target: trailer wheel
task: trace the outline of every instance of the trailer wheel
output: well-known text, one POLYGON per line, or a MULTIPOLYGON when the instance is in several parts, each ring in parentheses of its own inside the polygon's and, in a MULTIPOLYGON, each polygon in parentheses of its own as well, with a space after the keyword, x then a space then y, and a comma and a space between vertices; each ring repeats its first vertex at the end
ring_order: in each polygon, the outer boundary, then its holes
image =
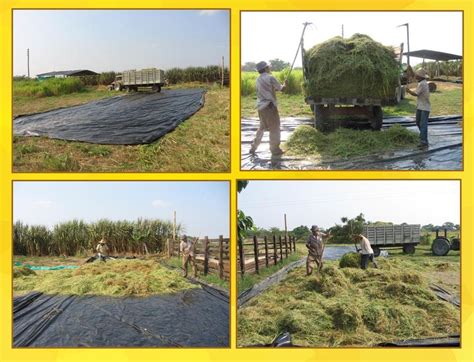
POLYGON ((376 131, 378 131, 382 128, 383 120, 383 111, 381 106, 373 106, 373 117, 371 121, 371 128, 376 131))
POLYGON ((432 248, 431 248, 434 255, 439 256, 443 256, 447 255, 450 249, 450 244, 448 240, 440 237, 435 239, 432 243, 432 248))
POLYGON ((122 84, 120 83, 116 83, 114 89, 116 91, 121 91, 122 89, 122 84))
POLYGON ((459 238, 455 238, 451 240, 451 250, 459 251, 460 249, 460 240, 459 238))
POLYGON ((403 252, 406 254, 414 254, 415 252, 415 246, 412 244, 408 244, 403 246, 403 252))
POLYGON ((325 105, 314 105, 315 125, 316 129, 321 132, 329 132, 334 130, 334 123, 331 122, 330 118, 327 113, 328 113, 324 106, 325 105))
POLYGON ((159 85, 154 85, 153 87, 152 85, 152 90, 153 92, 157 92, 157 93, 161 92, 161 86, 159 85))
POLYGON ((406 91, 406 90, 405 86, 401 86, 400 96, 401 100, 405 99, 406 91))
POLYGON ((372 247, 374 254, 375 258, 376 257, 380 256, 381 250, 378 246, 374 246, 372 247))

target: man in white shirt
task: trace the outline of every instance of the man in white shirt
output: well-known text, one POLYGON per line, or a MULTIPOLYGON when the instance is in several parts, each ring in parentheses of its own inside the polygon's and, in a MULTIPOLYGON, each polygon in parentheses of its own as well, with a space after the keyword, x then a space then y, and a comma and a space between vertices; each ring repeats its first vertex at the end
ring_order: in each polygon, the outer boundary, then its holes
POLYGON ((179 249, 182 255, 182 262, 183 276, 187 278, 188 272, 188 264, 191 264, 194 278, 197 276, 196 264, 195 259, 195 250, 194 252, 195 245, 196 241, 197 243, 198 237, 193 240, 188 240, 187 236, 183 234, 180 244, 179 249))
POLYGON ((377 264, 374 259, 374 253, 372 248, 371 247, 370 242, 364 235, 360 234, 354 236, 356 241, 360 242, 360 249, 358 250, 361 254, 361 269, 367 269, 369 260, 374 264, 375 268, 378 268, 377 264))
POLYGON ((256 81, 257 103, 257 107, 260 121, 260 125, 255 138, 250 149, 250 153, 255 153, 262 140, 264 131, 268 130, 270 134, 270 150, 273 156, 280 156, 283 152, 280 147, 280 119, 277 106, 276 91, 283 91, 287 84, 286 80, 284 84, 280 84, 276 78, 271 73, 270 66, 267 62, 263 61, 256 65, 257 70, 260 74, 256 81))
POLYGON ((427 80, 428 77, 426 71, 420 68, 415 74, 418 84, 415 92, 407 88, 406 91, 417 98, 416 123, 420 131, 420 147, 424 148, 428 147, 428 122, 431 106, 429 98, 430 94, 429 87, 427 80))

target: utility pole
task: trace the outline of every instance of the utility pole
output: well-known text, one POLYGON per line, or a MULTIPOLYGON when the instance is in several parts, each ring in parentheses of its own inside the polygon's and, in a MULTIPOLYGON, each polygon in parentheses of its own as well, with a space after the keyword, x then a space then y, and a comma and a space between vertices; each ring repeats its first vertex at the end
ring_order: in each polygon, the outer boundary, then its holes
POLYGON ((30 61, 29 52, 29 48, 27 48, 27 73, 29 79, 30 77, 30 61))
POLYGON ((221 80, 221 88, 225 87, 224 86, 224 56, 222 56, 221 67, 222 65, 221 71, 222 69, 221 80))
POLYGON ((344 24, 342 24, 341 27, 341 35, 343 39, 344 37, 344 24))
POLYGON ((287 217, 285 212, 284 216, 284 220, 285 232, 285 237, 288 238, 287 222, 287 217))
POLYGON ((405 23, 398 26, 396 27, 400 27, 404 26, 406 27, 407 39, 407 53, 409 53, 405 56, 407 56, 407 64, 410 65, 410 55, 409 57, 410 49, 410 45, 409 28, 409 23, 405 23))
MULTIPOLYGON (((173 214, 173 229, 172 233, 173 233, 172 237, 173 243, 173 250, 176 240, 176 211, 174 211, 173 214)), ((178 256, 180 256, 180 251, 178 246, 178 256)))

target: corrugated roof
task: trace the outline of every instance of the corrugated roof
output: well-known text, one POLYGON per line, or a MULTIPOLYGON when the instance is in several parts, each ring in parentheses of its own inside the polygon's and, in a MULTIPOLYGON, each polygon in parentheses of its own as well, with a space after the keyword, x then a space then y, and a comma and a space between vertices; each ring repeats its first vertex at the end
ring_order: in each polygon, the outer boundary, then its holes
POLYGON ((86 72, 94 74, 99 74, 90 70, 84 69, 80 69, 82 70, 75 70, 57 71, 49 72, 45 73, 37 74, 37 76, 48 76, 65 75, 67 76, 72 75, 77 73, 86 72))
POLYGON ((436 51, 430 50, 416 50, 418 51, 405 52, 402 54, 414 57, 415 57, 433 60, 442 61, 457 60, 461 60, 462 56, 457 55, 453 54, 436 51))

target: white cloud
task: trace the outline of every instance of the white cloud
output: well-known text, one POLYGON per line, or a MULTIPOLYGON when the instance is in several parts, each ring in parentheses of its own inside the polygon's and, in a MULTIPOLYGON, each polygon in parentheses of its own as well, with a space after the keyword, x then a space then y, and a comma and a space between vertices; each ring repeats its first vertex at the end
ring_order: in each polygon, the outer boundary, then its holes
POLYGON ((221 10, 201 10, 200 12, 199 10, 199 15, 202 15, 206 16, 206 15, 208 16, 213 15, 219 12, 221 10))
POLYGON ((38 200, 33 203, 33 207, 47 209, 51 208, 54 204, 55 203, 49 200, 38 200))
POLYGON ((168 206, 168 202, 167 204, 166 202, 162 200, 157 199, 152 201, 152 206, 156 208, 163 207, 164 207, 168 206))

